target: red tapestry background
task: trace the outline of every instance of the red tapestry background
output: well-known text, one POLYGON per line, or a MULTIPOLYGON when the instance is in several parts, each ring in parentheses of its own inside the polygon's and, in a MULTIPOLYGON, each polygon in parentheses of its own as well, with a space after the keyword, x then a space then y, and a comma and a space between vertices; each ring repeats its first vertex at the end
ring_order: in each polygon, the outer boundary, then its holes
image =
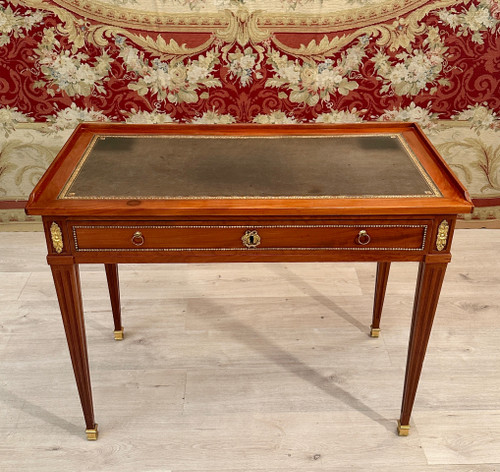
POLYGON ((64 136, 80 121, 178 122, 219 123, 253 122, 258 123, 349 122, 368 120, 417 121, 428 130, 430 137, 466 185, 479 206, 474 218, 497 218, 500 201, 500 143, 499 139, 500 81, 500 0, 431 1, 409 0, 221 0, 43 0, 0 1, 0 122, 6 134, 0 153, 0 196, 5 201, 21 199, 55 154, 55 136, 64 136), (38 163, 22 161, 12 144, 13 138, 41 146, 38 163), (6 178, 19 180, 17 190, 6 178))

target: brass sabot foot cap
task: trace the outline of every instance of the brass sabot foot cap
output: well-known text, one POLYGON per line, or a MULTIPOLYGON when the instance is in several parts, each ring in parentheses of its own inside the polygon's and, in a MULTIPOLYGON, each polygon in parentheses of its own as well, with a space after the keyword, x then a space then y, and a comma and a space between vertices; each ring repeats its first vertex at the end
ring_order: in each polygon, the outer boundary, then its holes
POLYGON ((96 424, 95 423, 94 428, 87 429, 85 430, 87 438, 87 440, 92 441, 94 441, 98 439, 98 425, 96 424))
POLYGON ((399 437, 400 436, 408 436, 410 431, 410 425, 401 425, 401 423, 398 419, 398 426, 397 428, 399 437))
POLYGON ((376 338, 378 338, 380 334, 381 329, 380 328, 376 328, 370 327, 370 336, 376 338))
POLYGON ((121 330, 118 330, 114 331, 114 339, 118 341, 119 340, 123 340, 124 338, 124 329, 122 326, 121 330))

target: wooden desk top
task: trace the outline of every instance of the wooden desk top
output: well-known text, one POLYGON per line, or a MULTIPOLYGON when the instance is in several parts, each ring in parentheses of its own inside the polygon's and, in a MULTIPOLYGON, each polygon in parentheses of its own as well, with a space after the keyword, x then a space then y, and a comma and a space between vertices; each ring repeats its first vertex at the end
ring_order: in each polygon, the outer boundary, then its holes
POLYGON ((342 125, 208 125, 141 125, 85 123, 78 127, 31 195, 27 208, 29 214, 76 216, 142 216, 152 217, 173 216, 317 215, 396 214, 454 214, 472 211, 472 206, 467 193, 418 127, 413 124, 374 123, 342 125))

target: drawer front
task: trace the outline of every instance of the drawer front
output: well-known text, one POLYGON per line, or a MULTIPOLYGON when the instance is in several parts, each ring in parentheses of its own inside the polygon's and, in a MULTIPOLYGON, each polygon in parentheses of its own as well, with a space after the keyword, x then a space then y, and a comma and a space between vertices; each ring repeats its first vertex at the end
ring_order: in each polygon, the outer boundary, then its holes
POLYGON ((422 251, 425 247, 429 223, 401 224, 376 224, 372 222, 365 224, 357 222, 351 224, 242 224, 187 224, 183 225, 141 224, 128 225, 124 224, 85 224, 72 226, 75 251, 251 251, 314 250, 323 251, 346 250, 363 251, 386 250, 422 251))

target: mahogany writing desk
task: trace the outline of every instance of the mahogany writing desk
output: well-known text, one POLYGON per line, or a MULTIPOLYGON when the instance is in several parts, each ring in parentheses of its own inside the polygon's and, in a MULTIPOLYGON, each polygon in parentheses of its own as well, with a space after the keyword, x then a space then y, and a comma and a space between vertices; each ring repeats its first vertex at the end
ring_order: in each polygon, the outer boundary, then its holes
POLYGON ((93 408, 78 265, 82 263, 104 263, 114 312, 115 339, 123 339, 120 309, 117 263, 371 261, 378 263, 371 335, 377 336, 390 263, 394 261, 418 261, 420 265, 413 312, 401 414, 398 426, 399 434, 406 435, 439 294, 450 255, 451 241, 457 215, 473 210, 466 192, 415 124, 296 125, 287 126, 231 125, 227 126, 94 124, 80 124, 31 194, 26 212, 42 216, 48 251, 48 261, 52 271, 85 420, 87 439, 98 439, 93 408))

